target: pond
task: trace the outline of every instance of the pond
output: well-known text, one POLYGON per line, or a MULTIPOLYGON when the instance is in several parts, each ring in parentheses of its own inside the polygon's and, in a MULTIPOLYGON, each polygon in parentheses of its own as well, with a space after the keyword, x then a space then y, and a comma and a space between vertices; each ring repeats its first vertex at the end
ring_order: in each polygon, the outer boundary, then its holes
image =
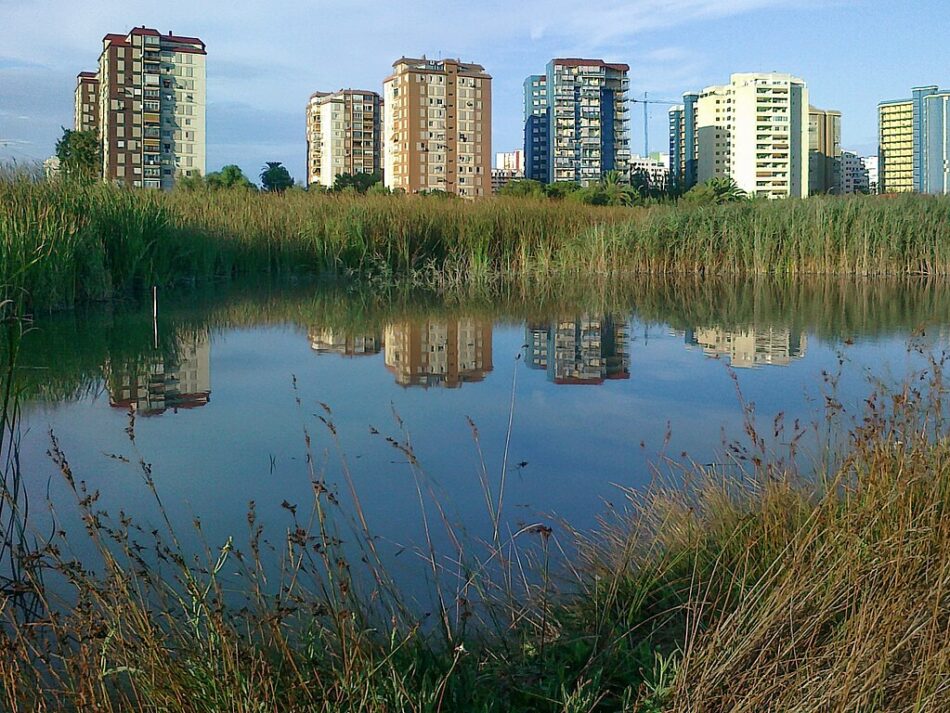
POLYGON ((48 517, 44 503, 52 502, 62 528, 79 526, 71 496, 47 452, 54 433, 77 479, 99 494, 98 507, 114 516, 126 512, 148 528, 162 525, 155 497, 145 485, 139 460, 147 461, 165 512, 187 546, 247 540, 249 503, 278 542, 294 508, 309 509, 315 480, 325 479, 348 513, 355 513, 350 483, 382 554, 414 577, 411 552, 425 543, 427 522, 436 545, 448 541, 444 522, 473 542, 489 537, 504 471, 501 525, 506 533, 536 522, 588 530, 629 489, 642 489, 671 462, 719 463, 726 442, 741 438, 750 409, 780 450, 789 433, 771 436, 774 416, 820 433, 828 393, 856 416, 875 382, 897 383, 925 364, 925 355, 947 345, 950 299, 943 284, 928 282, 727 282, 632 280, 627 284, 554 286, 542 292, 503 286, 465 297, 385 293, 308 285, 256 285, 162 291, 155 322, 150 301, 39 318, 23 340, 17 375, 23 398, 21 457, 34 517, 48 517), (201 537, 191 525, 200 517, 201 537))

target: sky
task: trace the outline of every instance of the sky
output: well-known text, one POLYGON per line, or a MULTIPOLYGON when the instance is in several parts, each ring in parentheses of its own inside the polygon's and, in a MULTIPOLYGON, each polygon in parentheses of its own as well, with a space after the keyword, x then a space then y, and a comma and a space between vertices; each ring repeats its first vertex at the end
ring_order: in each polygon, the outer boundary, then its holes
MULTIPOLYGON (((786 71, 806 80, 812 105, 841 110, 843 147, 864 154, 876 153, 876 106, 879 100, 909 96, 911 86, 929 84, 950 88, 950 3, 940 1, 826 0, 497 0, 384 2, 380 0, 320 0, 255 3, 215 0, 0 0, 0 116, 0 160, 39 161, 51 155, 62 127, 71 128, 76 73, 96 68, 102 36, 142 25, 204 39, 208 50, 207 171, 235 162, 254 177, 266 160, 282 161, 300 179, 305 167, 305 105, 312 91, 353 88, 378 90, 400 56, 455 57, 482 64, 493 77, 493 151, 514 150, 522 145, 522 82, 528 74, 541 73, 551 57, 589 57, 630 64, 630 96, 676 101, 684 92, 727 82, 731 72, 786 71)), ((668 151, 667 105, 649 105, 649 150, 668 151)), ((631 150, 642 154, 644 141, 642 104, 631 108, 631 150)))

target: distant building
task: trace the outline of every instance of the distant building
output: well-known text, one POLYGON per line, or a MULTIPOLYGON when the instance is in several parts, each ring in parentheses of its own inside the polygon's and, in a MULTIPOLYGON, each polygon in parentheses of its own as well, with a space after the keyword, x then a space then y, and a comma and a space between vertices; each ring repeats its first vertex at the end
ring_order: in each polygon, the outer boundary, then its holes
POLYGON ((74 130, 79 131, 92 131, 98 134, 99 128, 99 81, 97 72, 84 71, 77 74, 77 83, 74 95, 74 130))
POLYGON ((670 172, 673 183, 684 192, 696 185, 698 172, 698 141, 696 117, 696 110, 699 94, 695 92, 689 92, 683 95, 683 104, 672 107, 669 112, 670 128, 670 172))
POLYGON ((869 192, 875 194, 879 192, 879 159, 877 155, 863 157, 864 165, 868 172, 869 192))
POLYGON ((492 190, 493 194, 496 194, 509 183, 514 180, 524 179, 524 175, 518 171, 497 168, 491 170, 492 190))
POLYGON ((447 321, 406 322, 389 325, 385 331, 385 365, 393 374, 397 384, 406 387, 412 386, 456 388, 465 383, 482 381, 493 368, 492 357, 492 323, 473 319, 452 319, 447 321))
POLYGON ((524 175, 525 167, 525 156, 523 150, 519 149, 509 152, 500 152, 495 154, 495 168, 501 170, 510 171, 524 175))
POLYGON ((879 191, 883 193, 914 192, 933 194, 950 194, 950 101, 950 90, 940 90, 936 85, 913 87, 910 99, 884 101, 879 104, 879 191))
POLYGON ((853 152, 843 151, 841 162, 841 193, 847 194, 862 193, 870 193, 870 186, 869 173, 864 163, 864 159, 853 152))
POLYGON ((393 74, 384 81, 385 112, 384 117, 385 150, 384 173, 386 187, 411 193, 438 190, 469 198, 489 196, 491 191, 491 77, 481 65, 451 59, 431 60, 424 57, 420 59, 402 58, 395 62, 393 74))
POLYGON ((841 112, 833 110, 825 110, 810 106, 809 111, 808 195, 825 194, 840 194, 842 190, 841 112))
POLYGON ((569 182, 585 186, 600 181, 605 173, 616 170, 626 174, 629 164, 627 89, 629 65, 605 62, 599 59, 557 58, 549 61, 545 76, 534 75, 525 80, 525 152, 528 177, 547 182, 569 182), (539 143, 546 138, 547 151, 540 151, 539 143))
POLYGON ((205 173, 206 162, 206 50, 204 42, 197 38, 167 34, 142 26, 123 34, 106 34, 97 72, 83 72, 78 76, 75 96, 74 125, 77 130, 97 130, 102 155, 102 175, 105 180, 134 187, 171 189, 178 177, 205 173))
POLYGON ((525 362, 531 368, 545 371, 552 382, 561 385, 601 385, 605 380, 628 379, 630 362, 628 329, 625 322, 609 316, 598 317, 589 315, 581 315, 571 319, 562 319, 549 324, 527 325, 525 362))
POLYGON ((786 366, 805 355, 807 347, 807 339, 805 335, 789 329, 772 327, 758 328, 752 327, 730 330, 719 327, 708 327, 687 331, 685 335, 686 345, 699 345, 707 356, 728 358, 730 366, 737 368, 750 368, 767 365, 786 366))
POLYGON ((43 161, 43 167, 44 175, 47 181, 53 180, 60 175, 61 165, 60 159, 56 156, 52 156, 43 161))
POLYGON ((804 81, 788 74, 774 73, 732 74, 730 84, 708 87, 698 94, 684 94, 684 105, 673 107, 670 113, 671 172, 684 187, 715 178, 730 178, 748 194, 772 198, 807 196, 809 181, 809 132, 808 91, 804 81), (695 180, 690 169, 694 164, 696 168, 695 180))
POLYGON ((207 334, 197 334, 179 340, 173 361, 160 356, 130 365, 107 363, 107 382, 110 406, 117 409, 130 410, 142 416, 156 416, 172 410, 199 408, 209 403, 211 392, 210 369, 210 342, 207 334))
POLYGON ((669 186, 671 181, 670 160, 669 154, 652 153, 648 158, 636 154, 631 157, 630 166, 630 179, 632 184, 641 181, 654 188, 665 189, 669 186))
POLYGON ((381 334, 359 334, 355 335, 328 329, 313 328, 309 330, 310 347, 316 352, 322 354, 327 353, 350 357, 375 355, 381 352, 383 347, 383 339, 381 334))
POLYGON ((547 100, 547 75, 531 75, 524 81, 524 134, 525 178, 546 183, 548 179, 549 156, 548 152, 549 130, 549 112, 547 100))
POLYGON ((353 174, 363 173, 367 174, 382 173, 381 137, 382 133, 382 99, 376 92, 361 90, 341 90, 333 93, 317 92, 312 95, 307 105, 307 185, 317 184, 327 187, 333 187, 336 176, 344 173, 353 174))

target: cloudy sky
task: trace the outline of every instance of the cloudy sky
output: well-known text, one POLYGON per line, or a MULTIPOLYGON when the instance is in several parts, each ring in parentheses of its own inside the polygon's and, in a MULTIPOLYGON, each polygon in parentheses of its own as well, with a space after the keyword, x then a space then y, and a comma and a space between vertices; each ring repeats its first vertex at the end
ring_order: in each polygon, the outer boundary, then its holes
MULTIPOLYGON (((298 178, 305 168, 304 105, 311 92, 349 87, 379 90, 395 59, 401 56, 458 57, 483 64, 494 77, 493 150, 516 149, 522 142, 521 87, 525 76, 539 71, 554 56, 588 56, 629 63, 632 95, 674 100, 685 91, 725 82, 732 71, 787 71, 806 79, 814 105, 843 111, 843 145, 865 154, 876 151, 876 104, 880 99, 907 96, 912 85, 950 83, 950 3, 939 0, 826 0, 480 0, 470 1, 295 0, 273 3, 208 0, 0 0, 0 118, 0 159, 42 159, 51 154, 61 126, 71 126, 75 73, 95 69, 103 35, 141 25, 202 38, 208 46, 208 171, 233 162, 255 175, 265 160, 282 160, 298 178)), ((665 150, 667 142, 666 106, 651 107, 649 130, 650 150, 665 150)), ((643 149, 642 110, 634 107, 631 142, 634 153, 643 149)))

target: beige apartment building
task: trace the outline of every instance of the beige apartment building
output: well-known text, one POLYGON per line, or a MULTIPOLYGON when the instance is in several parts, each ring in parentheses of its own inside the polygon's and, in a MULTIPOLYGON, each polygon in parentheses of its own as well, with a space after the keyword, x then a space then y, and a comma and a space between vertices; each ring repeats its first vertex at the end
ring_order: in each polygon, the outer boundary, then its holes
POLYGON ((809 195, 822 194, 842 194, 842 186, 841 112, 833 110, 825 110, 809 106, 809 154, 808 161, 809 179, 808 183, 809 195))
POLYGON ((98 132, 99 126, 99 83, 97 73, 85 71, 78 74, 74 98, 74 130, 79 131, 93 131, 98 132))
POLYGON ((727 358, 732 368, 752 368, 760 366, 788 366, 794 361, 805 356, 807 349, 807 338, 804 334, 782 327, 771 326, 760 328, 752 326, 731 330, 715 327, 698 328, 686 334, 686 344, 700 346, 706 356, 727 358))
POLYGON ((336 177, 341 174, 373 173, 382 172, 382 154, 381 145, 382 99, 376 92, 360 90, 341 90, 333 93, 317 92, 310 97, 307 109, 307 185, 318 184, 329 188, 333 186, 336 177))
POLYGON ((703 182, 716 177, 731 177, 738 186, 750 194, 771 198, 806 197, 808 190, 808 149, 809 145, 808 90, 803 80, 782 73, 745 73, 732 75, 730 85, 708 87, 701 92, 696 103, 696 140, 698 147, 698 181, 703 182))
MULTIPOLYGON (((104 179, 128 186, 171 189, 177 177, 204 174, 206 163, 206 45, 198 38, 167 34, 142 26, 133 29, 126 34, 107 34, 103 39, 103 47, 94 81, 97 86, 97 109, 90 114, 97 123, 102 156, 102 174, 104 179)), ((80 99, 87 96, 84 81, 92 85, 91 73, 81 73, 77 88, 76 128, 87 125, 86 112, 79 113, 80 99)))
POLYGON ((404 58, 395 61, 393 74, 384 81, 384 140, 385 144, 384 175, 386 187, 411 193, 440 190, 468 198, 488 197, 491 193, 491 79, 482 66, 451 59, 439 60, 404 58))

